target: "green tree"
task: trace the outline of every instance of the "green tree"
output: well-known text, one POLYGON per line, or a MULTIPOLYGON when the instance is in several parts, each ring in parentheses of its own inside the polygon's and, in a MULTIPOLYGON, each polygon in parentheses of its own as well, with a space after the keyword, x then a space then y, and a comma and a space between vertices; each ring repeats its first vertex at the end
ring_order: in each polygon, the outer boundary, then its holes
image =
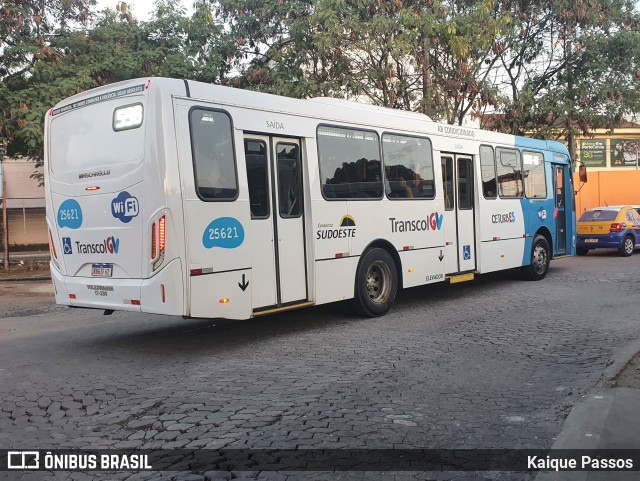
POLYGON ((221 0, 223 11, 240 43, 249 47, 241 53, 243 62, 250 56, 263 56, 245 68, 242 77, 233 80, 233 84, 299 97, 326 95, 354 98, 364 98, 376 105, 418 111, 451 123, 461 123, 469 112, 479 113, 485 105, 496 102, 496 91, 488 81, 490 66, 485 65, 486 54, 492 47, 494 40, 507 25, 506 17, 495 13, 495 0, 475 1, 417 0, 317 0, 306 2, 283 2, 276 0, 249 4, 235 0, 221 0))
POLYGON ((194 79, 219 83, 231 67, 232 52, 228 50, 221 24, 216 21, 208 5, 198 1, 194 14, 188 17, 177 0, 162 0, 156 3, 156 10, 150 22, 138 22, 124 3, 119 4, 116 10, 107 9, 94 18, 94 24, 89 28, 59 28, 46 38, 43 53, 32 57, 25 55, 22 62, 22 69, 6 76, 2 88, 3 128, 10 155, 27 155, 41 162, 43 157, 43 115, 60 100, 88 89, 136 77, 159 76, 194 79))
MULTIPOLYGON (((91 17, 90 7, 95 4, 95 0, 52 0, 46 2, 42 0, 6 0, 0 8, 0 135, 3 146, 9 155, 21 154, 35 156, 41 155, 40 147, 34 135, 34 122, 42 122, 42 112, 32 111, 30 98, 19 93, 30 79, 33 70, 38 63, 45 61, 55 61, 58 53, 51 47, 51 43, 58 35, 87 27, 91 17)), ((38 98, 43 94, 37 92, 38 98)))
POLYGON ((510 95, 504 109, 505 114, 498 128, 516 134, 530 132, 539 137, 550 137, 566 139, 574 159, 576 134, 589 135, 594 128, 615 128, 625 115, 640 111, 640 42, 639 19, 634 2, 623 0, 584 0, 580 1, 558 0, 553 2, 505 2, 505 8, 511 8, 515 19, 510 36, 505 37, 495 55, 500 58, 510 95))

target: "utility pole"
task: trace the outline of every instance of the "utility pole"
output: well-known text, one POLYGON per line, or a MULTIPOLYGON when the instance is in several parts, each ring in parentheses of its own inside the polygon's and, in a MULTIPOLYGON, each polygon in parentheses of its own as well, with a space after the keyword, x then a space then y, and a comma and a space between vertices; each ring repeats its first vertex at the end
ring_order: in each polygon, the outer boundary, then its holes
POLYGON ((9 265, 9 258, 8 235, 8 227, 6 207, 7 201, 7 193, 5 176, 3 174, 3 158, 4 150, 0 144, 0 189, 2 200, 2 211, 3 227, 4 267, 5 271, 8 271, 9 265))

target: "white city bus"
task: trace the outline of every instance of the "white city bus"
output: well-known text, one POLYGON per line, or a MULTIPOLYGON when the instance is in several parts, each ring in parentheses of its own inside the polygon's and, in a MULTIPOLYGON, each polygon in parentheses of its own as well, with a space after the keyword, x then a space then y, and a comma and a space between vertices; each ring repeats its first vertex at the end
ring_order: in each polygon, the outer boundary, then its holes
POLYGON ((52 273, 57 303, 78 307, 149 312, 192 317, 239 319, 300 307, 351 299, 358 312, 373 317, 387 312, 400 289, 448 280, 452 282, 472 279, 476 274, 520 267, 531 280, 545 277, 551 258, 575 253, 575 218, 569 156, 563 144, 435 123, 423 115, 327 98, 300 100, 182 80, 152 78, 132 80, 91 90, 62 101, 47 113, 45 124, 45 184, 52 273))

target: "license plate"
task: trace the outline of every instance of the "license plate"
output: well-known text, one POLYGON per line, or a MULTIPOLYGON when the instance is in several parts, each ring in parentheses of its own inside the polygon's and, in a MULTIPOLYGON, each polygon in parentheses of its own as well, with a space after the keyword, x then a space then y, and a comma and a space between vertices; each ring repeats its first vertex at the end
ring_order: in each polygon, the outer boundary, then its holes
POLYGON ((597 243, 598 241, 598 239, 595 239, 591 238, 589 239, 585 239, 585 243, 597 243))
POLYGON ((111 277, 112 275, 113 265, 109 264, 92 264, 92 276, 97 277, 111 277))

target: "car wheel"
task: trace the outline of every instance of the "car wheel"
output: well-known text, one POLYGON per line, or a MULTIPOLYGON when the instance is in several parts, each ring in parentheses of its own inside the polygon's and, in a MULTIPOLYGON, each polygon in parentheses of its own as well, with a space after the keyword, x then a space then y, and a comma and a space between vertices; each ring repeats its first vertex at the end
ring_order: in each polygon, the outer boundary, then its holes
POLYGON ((576 254, 579 256, 585 256, 588 254, 589 250, 590 249, 584 248, 577 248, 576 250, 576 254))
POLYGON ((351 305, 358 314, 369 317, 376 317, 386 314, 395 300, 398 284, 398 278, 395 263, 387 251, 378 247, 367 251, 361 259, 356 274, 355 295, 351 305))
POLYGON ((522 271, 526 279, 536 281, 543 279, 546 275, 549 267, 551 256, 549 244, 546 238, 541 235, 536 235, 533 242, 531 254, 531 261, 529 266, 523 266, 522 271))
POLYGON ((635 244, 633 238, 628 235, 624 237, 621 247, 619 249, 619 254, 622 256, 631 256, 633 253, 635 248, 635 244))

